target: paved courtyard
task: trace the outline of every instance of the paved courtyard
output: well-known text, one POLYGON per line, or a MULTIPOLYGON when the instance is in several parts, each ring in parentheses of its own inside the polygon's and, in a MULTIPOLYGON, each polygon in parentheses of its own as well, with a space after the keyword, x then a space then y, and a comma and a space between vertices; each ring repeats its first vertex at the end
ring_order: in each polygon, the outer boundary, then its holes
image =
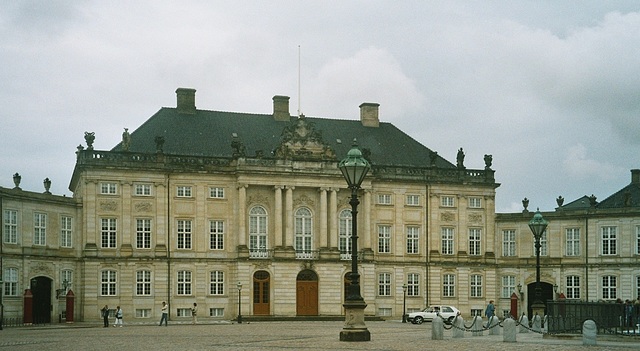
POLYGON ((0 350, 129 350, 335 350, 423 350, 427 349, 454 350, 548 350, 640 350, 640 340, 598 340, 598 346, 584 347, 580 339, 543 338, 540 334, 517 334, 518 343, 504 343, 501 336, 470 336, 460 339, 452 339, 450 331, 445 331, 444 340, 431 341, 430 322, 422 325, 403 324, 398 321, 366 322, 372 338, 370 342, 341 342, 338 337, 344 323, 332 321, 312 322, 255 322, 239 324, 226 322, 199 325, 179 324, 160 327, 156 325, 126 325, 122 328, 104 328, 98 325, 78 323, 71 326, 19 327, 6 328, 0 332, 0 350))

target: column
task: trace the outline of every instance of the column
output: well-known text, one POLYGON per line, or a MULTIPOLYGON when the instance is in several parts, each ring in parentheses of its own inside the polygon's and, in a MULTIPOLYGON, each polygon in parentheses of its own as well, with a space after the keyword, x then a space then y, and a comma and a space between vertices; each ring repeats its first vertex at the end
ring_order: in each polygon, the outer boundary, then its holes
POLYGON ((362 234, 363 240, 361 249, 372 249, 371 242, 371 189, 364 189, 363 209, 364 209, 362 226, 363 230, 362 234))
POLYGON ((291 186, 286 186, 286 193, 285 198, 286 196, 285 220, 286 224, 285 237, 285 246, 293 248, 293 219, 294 221, 293 214, 293 191, 295 187, 291 186))
POLYGON ((329 247, 337 249, 338 247, 338 224, 337 201, 337 193, 339 189, 335 188, 330 188, 329 209, 329 229, 328 233, 329 239, 329 247))
POLYGON ((238 193, 238 209, 237 214, 238 212, 238 246, 246 246, 246 188, 249 186, 245 184, 240 184, 238 187, 239 192, 238 193))
POLYGON ((274 215, 275 247, 281 247, 283 243, 282 222, 282 186, 275 186, 274 188, 275 204, 274 215))
POLYGON ((320 192, 320 227, 319 225, 320 231, 320 248, 328 247, 327 234, 327 188, 321 188, 317 190, 320 192))

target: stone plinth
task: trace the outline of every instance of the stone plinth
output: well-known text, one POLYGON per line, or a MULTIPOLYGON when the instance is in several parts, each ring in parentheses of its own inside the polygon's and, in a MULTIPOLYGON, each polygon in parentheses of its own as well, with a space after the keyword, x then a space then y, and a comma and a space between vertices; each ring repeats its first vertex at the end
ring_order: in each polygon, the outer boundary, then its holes
POLYGON ((340 341, 370 341, 371 339, 370 333, 366 327, 364 320, 364 310, 367 305, 362 301, 358 301, 354 302, 348 302, 343 305, 345 309, 345 323, 343 329, 340 334, 340 341))

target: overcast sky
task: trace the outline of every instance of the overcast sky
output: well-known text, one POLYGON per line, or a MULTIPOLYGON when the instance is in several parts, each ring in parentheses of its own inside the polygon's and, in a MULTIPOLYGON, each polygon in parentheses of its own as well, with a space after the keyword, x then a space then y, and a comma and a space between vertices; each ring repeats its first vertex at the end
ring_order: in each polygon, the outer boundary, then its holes
POLYGON ((467 168, 483 169, 483 154, 492 154, 497 183, 496 208, 498 212, 522 211, 521 199, 530 198, 529 209, 553 210, 560 194, 568 201, 594 193, 600 201, 630 183, 630 169, 640 168, 640 1, 620 1, 170 1, 2 1, 0 9, 0 186, 13 187, 12 174, 20 172, 24 190, 43 191, 42 179, 50 177, 54 194, 71 196, 68 186, 75 162, 76 147, 84 142, 84 131, 96 132, 95 149, 109 150, 119 142, 124 127, 134 130, 163 106, 175 107, 177 86, 197 89, 196 106, 201 109, 271 114, 273 95, 290 95, 291 114, 296 114, 299 102, 304 115, 358 120, 361 102, 380 102, 380 120, 392 123, 454 164, 458 148, 465 149, 467 168), (298 100, 298 53, 301 61, 301 94, 298 100))

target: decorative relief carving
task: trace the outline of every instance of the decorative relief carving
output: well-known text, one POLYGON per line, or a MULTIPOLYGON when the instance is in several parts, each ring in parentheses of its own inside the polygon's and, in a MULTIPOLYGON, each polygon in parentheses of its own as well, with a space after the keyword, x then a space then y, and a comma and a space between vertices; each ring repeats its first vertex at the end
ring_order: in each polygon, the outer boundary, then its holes
POLYGON ((31 267, 31 271, 32 275, 36 276, 41 275, 53 276, 52 266, 51 264, 47 264, 43 262, 38 262, 36 263, 32 262, 31 267))
POLYGON ((246 202, 247 208, 251 207, 255 205, 259 205, 263 206, 268 207, 267 204, 269 203, 269 199, 266 197, 260 194, 256 194, 248 197, 246 202))
POLYGON ((136 212, 151 212, 153 208, 151 203, 149 202, 143 202, 139 203, 136 203, 134 206, 136 212))
POLYGON ((336 156, 334 151, 329 145, 324 143, 321 133, 316 127, 314 123, 301 116, 290 125, 284 128, 281 135, 280 143, 273 152, 277 158, 292 159, 330 160, 335 160, 336 156))
POLYGON ((451 222, 455 221, 455 214, 452 212, 445 212, 441 213, 441 221, 447 222, 451 222))
POLYGON ((118 207, 116 201, 110 201, 106 200, 108 201, 101 201, 99 205, 100 210, 107 211, 116 211, 118 207))
POLYGON ((301 270, 314 270, 314 262, 310 260, 309 261, 305 261, 301 263, 300 268, 301 266, 301 270))
POLYGON ((478 213, 471 213, 468 218, 469 222, 478 223, 482 223, 483 219, 482 215, 478 213))
POLYGON ((293 202, 294 207, 303 206, 313 207, 315 203, 312 199, 305 195, 301 195, 300 197, 296 198, 293 202))
POLYGON ((337 208, 339 209, 343 207, 347 207, 351 208, 349 203, 350 199, 350 197, 343 197, 345 198, 340 198, 338 199, 337 208))
POLYGON ((261 261, 257 261, 255 265, 256 266, 256 270, 267 270, 271 267, 272 263, 270 260, 259 260, 261 261))

